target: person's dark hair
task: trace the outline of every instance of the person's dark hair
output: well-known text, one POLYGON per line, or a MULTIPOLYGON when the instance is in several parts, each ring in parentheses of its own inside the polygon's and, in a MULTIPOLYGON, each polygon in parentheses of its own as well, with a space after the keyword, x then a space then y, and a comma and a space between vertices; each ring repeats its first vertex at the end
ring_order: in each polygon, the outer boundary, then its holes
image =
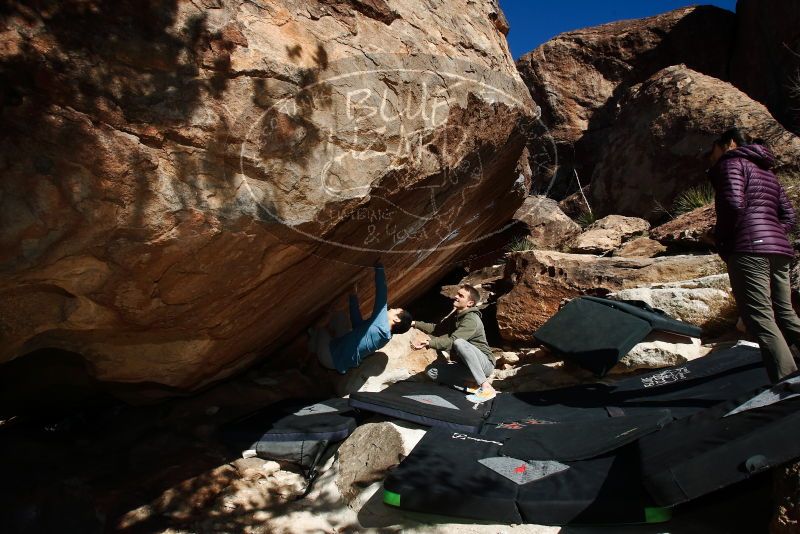
POLYGON ((730 141, 734 141, 738 147, 750 144, 748 137, 738 127, 733 127, 722 133, 714 142, 715 145, 722 147, 729 145, 730 141))
POLYGON ((465 289, 468 293, 471 300, 476 304, 480 301, 480 294, 476 288, 468 284, 464 284, 459 287, 465 289))
POLYGON ((399 311, 398 316, 401 322, 396 323, 391 326, 391 330, 392 334, 402 334, 407 332, 411 328, 411 324, 413 319, 411 314, 407 310, 403 309, 404 310, 399 311))

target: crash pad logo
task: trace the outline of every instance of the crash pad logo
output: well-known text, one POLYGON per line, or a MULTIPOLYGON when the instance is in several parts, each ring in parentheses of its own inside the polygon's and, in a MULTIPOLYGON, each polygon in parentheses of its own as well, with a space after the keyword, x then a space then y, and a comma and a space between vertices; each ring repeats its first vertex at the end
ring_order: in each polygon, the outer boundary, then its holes
POLYGON ((485 443, 494 444, 500 446, 504 444, 501 442, 480 438, 459 432, 456 432, 451 435, 451 439, 466 441, 471 441, 481 443, 485 443))
POLYGON ((508 457, 492 457, 478 460, 479 463, 506 478, 519 485, 523 485, 528 483, 546 478, 569 469, 569 466, 556 461, 525 461, 508 457))
POLYGON ((686 367, 680 367, 682 368, 670 369, 642 378, 642 383, 644 387, 651 387, 660 386, 684 380, 691 373, 686 367))
POLYGON ((496 210, 494 199, 475 212, 475 197, 501 198, 497 188, 516 189, 522 199, 529 193, 524 175, 512 176, 507 184, 497 184, 498 155, 494 143, 505 143, 509 135, 533 136, 542 140, 547 158, 555 158, 555 144, 541 121, 516 121, 520 117, 539 117, 539 110, 526 99, 518 79, 493 69, 449 57, 429 56, 360 55, 331 62, 322 49, 307 52, 299 48, 291 56, 292 64, 286 66, 286 81, 270 80, 255 85, 254 110, 244 111, 239 121, 245 133, 238 156, 241 191, 255 201, 255 213, 262 221, 281 225, 276 234, 284 238, 286 229, 293 238, 360 251, 417 255, 421 261, 434 251, 473 244, 505 230, 481 231, 481 224, 496 210))
POLYGON ((445 399, 439 396, 435 395, 409 395, 403 397, 412 400, 425 404, 449 409, 453 409, 457 410, 460 409, 445 399))
POLYGON ((294 415, 299 416, 303 416, 338 412, 337 409, 322 403, 318 403, 313 405, 308 406, 294 413, 294 415))
POLYGON ((519 421, 512 421, 501 423, 496 426, 497 429, 512 430, 520 430, 529 426, 547 424, 557 424, 553 421, 533 418, 530 418, 519 421))

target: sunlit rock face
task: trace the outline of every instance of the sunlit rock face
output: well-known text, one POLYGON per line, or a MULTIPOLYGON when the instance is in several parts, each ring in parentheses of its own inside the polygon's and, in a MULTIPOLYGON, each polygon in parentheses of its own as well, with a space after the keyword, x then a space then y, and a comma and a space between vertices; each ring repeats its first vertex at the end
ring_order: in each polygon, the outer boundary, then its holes
POLYGON ((615 119, 620 98, 629 87, 642 82, 661 69, 682 63, 697 71, 722 79, 727 79, 727 65, 734 43, 736 16, 732 12, 712 6, 695 6, 678 9, 647 18, 624 20, 568 32, 556 36, 520 58, 516 64, 533 97, 542 109, 542 120, 549 130, 548 135, 532 138, 529 148, 536 190, 560 198, 577 189, 576 172, 584 187, 591 177, 594 166, 606 150, 604 144, 615 119))
MULTIPOLYGON (((494 3, 449 0, 436 7, 417 1, 300 1, 238 2, 56 2, 37 10, 11 3, 0 9, 0 75, 3 81, 0 152, 0 363, 46 346, 81 353, 92 375, 106 382, 154 383, 185 391, 225 377, 294 338, 358 278, 369 289, 372 263, 379 257, 387 267, 391 304, 402 304, 428 288, 455 260, 502 228, 522 202, 528 185, 514 170, 538 111, 516 71, 503 34, 502 15, 494 3)), ((364 292, 364 312, 372 293, 364 292)))
POLYGON ((776 156, 775 172, 783 179, 793 199, 797 198, 796 185, 800 172, 800 138, 783 128, 770 114, 766 108, 729 83, 700 73, 680 64, 659 71, 644 82, 629 89, 622 98, 615 125, 608 129, 604 153, 596 165, 588 198, 598 216, 613 213, 659 220, 677 197, 691 187, 709 183, 706 170, 710 164, 705 154, 720 132, 734 124, 754 138, 761 138, 776 156))

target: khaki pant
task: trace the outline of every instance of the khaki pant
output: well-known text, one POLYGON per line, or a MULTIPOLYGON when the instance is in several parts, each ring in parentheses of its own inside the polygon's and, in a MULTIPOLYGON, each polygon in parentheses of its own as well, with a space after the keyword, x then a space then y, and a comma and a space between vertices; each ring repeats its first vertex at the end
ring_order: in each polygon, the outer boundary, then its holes
POLYGON ((766 369, 771 380, 775 382, 798 370, 789 347, 792 344, 800 348, 800 322, 791 305, 789 274, 791 259, 785 256, 775 255, 760 255, 732 254, 727 261, 730 282, 739 312, 750 334, 754 336, 760 346, 766 369))
POLYGON ((494 369, 494 364, 486 354, 466 340, 457 337, 452 344, 452 351, 467 367, 478 385, 479 386, 488 380, 494 369))

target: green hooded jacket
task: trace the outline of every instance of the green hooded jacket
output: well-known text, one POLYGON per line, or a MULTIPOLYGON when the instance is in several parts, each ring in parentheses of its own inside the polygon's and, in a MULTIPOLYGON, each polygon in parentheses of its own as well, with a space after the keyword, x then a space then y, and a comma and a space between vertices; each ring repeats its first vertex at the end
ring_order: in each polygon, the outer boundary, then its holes
MULTIPOLYGON (((453 342, 457 338, 464 339, 480 350, 489 357, 490 361, 495 362, 495 358, 487 341, 484 328, 481 317, 481 312, 475 307, 471 307, 456 315, 454 321, 454 327, 451 333, 443 335, 430 337, 429 347, 438 350, 451 350, 453 342)), ((426 334, 432 334, 437 325, 420 321, 415 321, 415 327, 426 334)))

